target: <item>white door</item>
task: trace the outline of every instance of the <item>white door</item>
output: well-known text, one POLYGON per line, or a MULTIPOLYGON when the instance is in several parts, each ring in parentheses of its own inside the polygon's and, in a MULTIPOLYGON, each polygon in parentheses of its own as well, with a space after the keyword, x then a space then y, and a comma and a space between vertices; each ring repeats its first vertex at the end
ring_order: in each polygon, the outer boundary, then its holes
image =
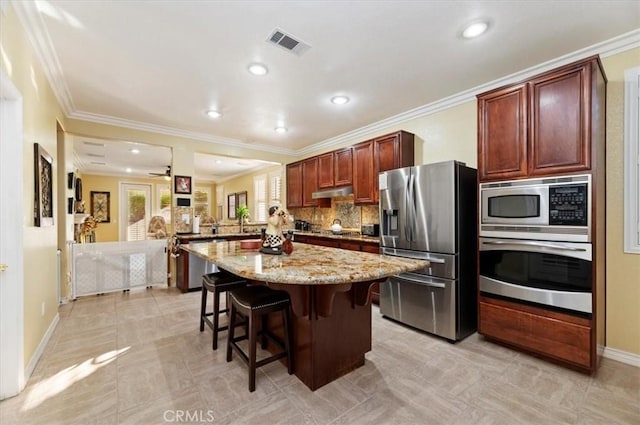
POLYGON ((23 197, 23 182, 21 177, 23 173, 22 108, 22 97, 7 75, 0 69, 0 251, 0 400, 16 395, 24 388, 23 329, 23 197))
POLYGON ((146 239, 147 228, 151 215, 151 185, 122 183, 120 187, 120 241, 133 241, 146 239))

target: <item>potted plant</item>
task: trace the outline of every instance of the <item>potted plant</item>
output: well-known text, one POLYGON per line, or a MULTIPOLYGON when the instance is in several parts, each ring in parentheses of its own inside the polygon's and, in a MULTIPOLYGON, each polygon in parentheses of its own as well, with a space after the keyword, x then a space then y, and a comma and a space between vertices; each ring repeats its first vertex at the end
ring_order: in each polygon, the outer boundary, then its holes
POLYGON ((240 232, 242 233, 244 229, 243 228, 244 223, 248 222, 249 216, 249 211, 248 206, 243 204, 244 205, 239 205, 236 209, 236 217, 238 218, 240 226, 240 232))

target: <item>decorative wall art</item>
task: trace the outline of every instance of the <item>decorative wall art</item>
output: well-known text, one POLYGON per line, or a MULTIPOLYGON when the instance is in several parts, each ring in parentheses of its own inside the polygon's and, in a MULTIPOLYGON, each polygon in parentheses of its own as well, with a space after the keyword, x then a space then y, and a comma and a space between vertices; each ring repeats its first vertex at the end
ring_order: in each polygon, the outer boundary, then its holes
POLYGON ((110 223, 110 192, 90 191, 90 213, 94 218, 97 222, 110 223))
POLYGON ((53 226, 53 166, 52 157, 48 154, 44 148, 35 142, 34 150, 34 225, 38 227, 53 226))
POLYGON ((180 176, 176 175, 174 178, 174 193, 181 194, 192 194, 191 176, 180 176))
POLYGON ((227 195, 228 201, 228 205, 227 203, 228 209, 228 218, 231 219, 236 219, 236 194, 235 193, 227 195))

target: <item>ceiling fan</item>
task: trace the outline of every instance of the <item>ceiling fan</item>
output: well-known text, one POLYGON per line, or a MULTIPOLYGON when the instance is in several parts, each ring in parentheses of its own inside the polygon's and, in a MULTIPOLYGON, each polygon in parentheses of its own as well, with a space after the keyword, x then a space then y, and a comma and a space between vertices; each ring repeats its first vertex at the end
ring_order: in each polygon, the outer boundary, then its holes
POLYGON ((147 173, 151 176, 158 177, 164 177, 165 180, 171 180, 171 167, 172 166, 168 165, 166 171, 163 173, 147 173))

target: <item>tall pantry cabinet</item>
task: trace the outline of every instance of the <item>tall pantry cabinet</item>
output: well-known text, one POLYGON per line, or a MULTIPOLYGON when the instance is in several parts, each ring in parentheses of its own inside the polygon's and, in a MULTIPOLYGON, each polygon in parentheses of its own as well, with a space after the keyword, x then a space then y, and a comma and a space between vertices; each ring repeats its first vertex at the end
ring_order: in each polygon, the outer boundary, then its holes
POLYGON ((478 324, 479 332, 489 338, 555 360, 584 371, 591 372, 595 370, 605 342, 605 124, 606 79, 598 55, 560 67, 524 81, 478 95, 478 177, 480 182, 487 182, 547 176, 559 176, 571 174, 592 174, 591 237, 593 251, 592 268, 592 301, 593 311, 590 317, 581 317, 515 301, 493 298, 480 293, 478 324))

